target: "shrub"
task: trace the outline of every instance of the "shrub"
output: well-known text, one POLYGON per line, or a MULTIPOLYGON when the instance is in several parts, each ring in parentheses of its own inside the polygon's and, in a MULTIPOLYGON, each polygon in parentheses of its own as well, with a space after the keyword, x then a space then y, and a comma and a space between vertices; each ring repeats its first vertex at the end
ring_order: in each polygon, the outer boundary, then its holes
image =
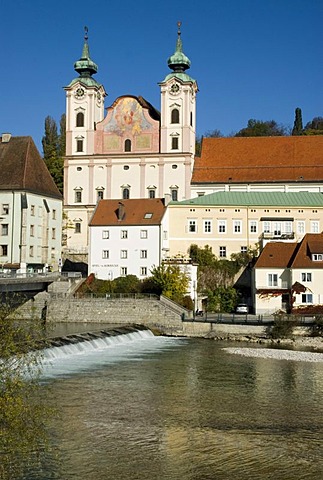
POLYGON ((309 328, 310 335, 313 336, 317 337, 319 336, 323 336, 323 315, 316 315, 313 323, 309 328))
POLYGON ((294 329, 296 325, 296 323, 294 319, 286 318, 279 316, 277 316, 274 321, 273 325, 267 327, 266 332, 267 336, 274 339, 285 338, 292 338, 294 329))

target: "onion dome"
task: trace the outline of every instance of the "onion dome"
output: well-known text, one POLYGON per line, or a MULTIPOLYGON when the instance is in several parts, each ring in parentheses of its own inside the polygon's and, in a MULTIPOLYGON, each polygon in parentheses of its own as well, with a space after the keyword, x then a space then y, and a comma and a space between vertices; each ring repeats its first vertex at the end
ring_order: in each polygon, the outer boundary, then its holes
POLYGON ((74 63, 74 67, 75 71, 79 74, 79 77, 74 79, 69 85, 69 87, 73 86, 74 84, 78 82, 82 83, 86 86, 90 87, 91 86, 95 86, 99 87, 101 85, 91 76, 97 73, 99 67, 91 60, 90 55, 88 41, 88 28, 84 27, 85 32, 84 39, 84 44, 82 52, 82 55, 80 59, 74 63))
POLYGON ((178 36, 176 45, 176 49, 174 54, 168 58, 168 66, 175 72, 181 73, 190 68, 191 63, 188 57, 183 53, 182 48, 182 44, 180 26, 181 28, 181 22, 178 22, 178 36))

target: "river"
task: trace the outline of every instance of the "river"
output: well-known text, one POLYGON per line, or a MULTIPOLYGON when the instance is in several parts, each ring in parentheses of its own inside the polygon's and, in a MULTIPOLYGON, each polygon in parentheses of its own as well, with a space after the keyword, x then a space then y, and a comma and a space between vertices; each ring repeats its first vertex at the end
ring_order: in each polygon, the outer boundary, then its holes
POLYGON ((230 353, 224 349, 235 345, 200 339, 153 337, 148 336, 125 344, 116 342, 111 347, 87 354, 68 355, 63 359, 53 360, 45 370, 42 379, 44 390, 59 415, 48 419, 50 434, 50 448, 37 468, 26 469, 25 480, 105 480, 229 480, 278 479, 282 480, 323 479, 323 363, 313 363, 242 356, 230 353))

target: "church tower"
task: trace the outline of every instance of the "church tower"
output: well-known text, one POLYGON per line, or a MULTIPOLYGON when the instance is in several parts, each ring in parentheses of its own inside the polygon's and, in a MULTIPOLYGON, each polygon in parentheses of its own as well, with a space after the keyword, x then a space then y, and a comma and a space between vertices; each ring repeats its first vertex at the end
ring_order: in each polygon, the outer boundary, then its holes
POLYGON ((90 58, 88 39, 88 30, 85 26, 84 44, 81 58, 75 62, 74 67, 79 76, 73 80, 65 89, 66 93, 66 155, 86 155, 94 153, 94 134, 97 123, 103 120, 104 116, 104 98, 106 94, 104 87, 97 82, 91 75, 97 73, 98 67, 90 58))
POLYGON ((195 154, 196 120, 196 95, 198 88, 196 81, 187 74, 186 70, 190 68, 191 63, 188 57, 183 53, 181 35, 181 22, 178 22, 178 35, 175 53, 168 60, 168 66, 173 72, 167 75, 165 79, 159 83, 161 90, 161 153, 188 153, 195 154))

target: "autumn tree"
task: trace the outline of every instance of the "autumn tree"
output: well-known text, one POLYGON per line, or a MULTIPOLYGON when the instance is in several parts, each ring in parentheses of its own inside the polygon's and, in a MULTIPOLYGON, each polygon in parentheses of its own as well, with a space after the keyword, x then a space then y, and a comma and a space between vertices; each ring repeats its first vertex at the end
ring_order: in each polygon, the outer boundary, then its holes
POLYGON ((30 321, 20 321, 14 313, 14 309, 8 300, 4 299, 0 306, 0 445, 0 479, 13 480, 19 478, 27 478, 23 474, 24 466, 27 461, 30 466, 39 461, 36 452, 44 449, 47 439, 44 422, 50 410, 45 406, 46 400, 42 394, 39 378, 42 357, 37 345, 44 334, 40 320, 36 318, 30 321))
POLYGON ((189 283, 189 279, 186 273, 181 270, 179 265, 169 264, 162 263, 160 266, 154 267, 151 271, 151 280, 157 292, 179 303, 181 303, 187 292, 189 283))

